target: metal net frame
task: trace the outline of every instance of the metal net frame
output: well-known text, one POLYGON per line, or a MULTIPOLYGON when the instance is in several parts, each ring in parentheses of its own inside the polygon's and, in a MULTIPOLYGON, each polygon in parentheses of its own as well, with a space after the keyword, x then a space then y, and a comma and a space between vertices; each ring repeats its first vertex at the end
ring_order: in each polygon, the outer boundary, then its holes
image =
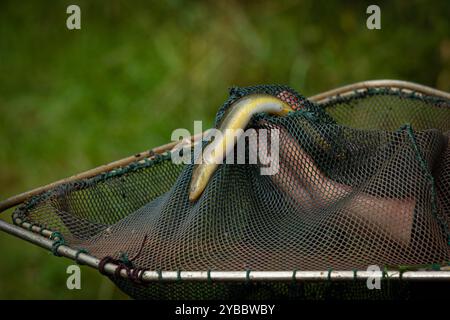
MULTIPOLYGON (((0 203, 0 212, 18 206, 13 215, 14 226, 0 219, 0 229, 8 233, 51 251, 57 256, 63 256, 96 269, 108 276, 122 289, 133 297, 170 298, 196 297, 200 298, 237 297, 242 290, 242 286, 246 286, 247 297, 255 298, 284 296, 295 297, 308 295, 314 299, 322 297, 325 293, 331 296, 344 293, 341 283, 352 288, 350 296, 355 297, 355 292, 361 291, 361 284, 367 279, 376 275, 389 283, 393 283, 398 292, 405 291, 399 284, 421 282, 430 280, 441 283, 450 281, 450 270, 448 261, 430 264, 385 266, 377 273, 361 269, 334 270, 330 268, 321 270, 311 270, 305 269, 262 271, 246 268, 239 270, 162 270, 158 269, 150 270, 134 266, 132 262, 140 253, 140 249, 131 256, 122 256, 121 259, 91 255, 87 249, 68 244, 63 234, 68 230, 56 229, 26 218, 29 211, 59 193, 84 190, 91 186, 125 176, 129 177, 143 169, 151 168, 147 173, 151 182, 152 176, 152 168, 159 173, 170 160, 170 152, 178 143, 173 142, 79 174, 10 198, 0 203), (153 286, 152 290, 147 289, 149 284, 153 286), (308 288, 308 282, 312 287, 308 288)), ((390 80, 377 80, 353 84, 310 97, 308 100, 327 111, 332 110, 333 117, 337 122, 352 127, 356 124, 342 115, 350 105, 384 96, 394 96, 410 101, 416 100, 432 104, 438 108, 450 108, 450 94, 409 82, 390 80)), ((448 226, 449 217, 438 213, 436 207, 436 193, 449 191, 437 190, 432 176, 428 175, 430 182, 433 211, 450 246, 448 226)), ((388 122, 386 130, 404 130, 411 141, 411 145, 417 145, 416 137, 411 126, 406 124, 399 128, 394 120, 391 126, 388 122)), ((127 213, 117 212, 117 216, 107 217, 97 217, 98 222, 113 223, 126 217, 127 213)), ((160 187, 168 190, 182 169, 169 171, 166 181, 167 185, 160 187)), ((360 119, 356 125, 363 130, 371 130, 371 123, 360 119)), ((161 193, 159 188, 146 199, 155 199, 161 193)), ((127 209, 129 213, 137 210, 143 203, 139 203, 127 209)), ((427 123, 421 123, 419 119, 414 126, 427 128, 427 123)), ((137 247, 141 248, 147 244, 145 236, 137 247)), ((111 198, 120 200, 120 194, 107 194, 111 198)), ((228 105, 224 105, 218 114, 219 118, 228 105)), ((198 141, 202 136, 192 136, 191 141, 198 141)), ((358 117, 364 117, 369 110, 365 109, 358 117)), ((448 125, 444 117, 442 127, 448 125)), ((419 162, 424 162, 418 151, 419 162)), ((83 211, 83 204, 76 210, 83 211)), ((424 163, 423 172, 428 172, 424 163)), ((381 113, 378 117, 387 117, 381 113)))

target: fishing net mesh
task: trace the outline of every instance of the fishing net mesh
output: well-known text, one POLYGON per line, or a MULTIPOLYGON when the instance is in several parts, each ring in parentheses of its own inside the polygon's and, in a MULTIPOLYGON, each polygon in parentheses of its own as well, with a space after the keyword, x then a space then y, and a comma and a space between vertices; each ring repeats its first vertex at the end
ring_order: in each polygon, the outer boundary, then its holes
MULTIPOLYGON (((63 185, 31 199, 16 210, 15 215, 25 221, 62 234, 67 244, 76 249, 84 249, 97 258, 110 257, 147 270, 223 271, 250 270, 266 271, 307 270, 365 270, 370 264, 391 269, 449 263, 450 177, 450 100, 387 88, 361 90, 345 96, 336 96, 321 104, 313 103, 286 86, 271 85, 231 89, 229 98, 217 113, 216 125, 234 101, 249 94, 262 93, 273 95, 290 104, 296 111, 282 118, 263 114, 253 117, 248 127, 254 129, 257 135, 264 129, 270 134, 277 132, 279 139, 279 158, 276 175, 262 175, 260 169, 268 166, 260 161, 252 164, 221 164, 199 200, 194 203, 187 200, 193 165, 173 163, 169 152, 91 178, 63 185)), ((382 290, 368 290, 365 282, 337 283, 330 282, 294 283, 264 282, 259 283, 213 282, 160 282, 143 285, 118 277, 110 277, 119 287, 134 298, 167 298, 171 299, 244 297, 249 298, 285 297, 315 299, 335 297, 344 298, 382 298, 394 296, 409 297, 413 285, 400 282, 384 284, 382 290)), ((250 144, 246 144, 246 157, 250 154, 250 144)))

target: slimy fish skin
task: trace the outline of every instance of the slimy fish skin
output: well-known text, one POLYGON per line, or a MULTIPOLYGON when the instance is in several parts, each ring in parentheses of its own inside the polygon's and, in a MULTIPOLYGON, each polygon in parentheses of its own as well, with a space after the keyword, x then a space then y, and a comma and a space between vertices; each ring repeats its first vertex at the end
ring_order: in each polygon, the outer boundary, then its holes
POLYGON ((276 97, 266 94, 253 94, 244 97, 233 103, 224 115, 217 129, 221 132, 220 136, 209 142, 205 148, 209 148, 212 150, 209 154, 209 158, 205 159, 203 153, 199 156, 203 157, 200 164, 196 164, 193 170, 190 186, 189 195, 189 200, 193 202, 197 201, 205 189, 208 183, 218 166, 226 156, 234 147, 234 141, 238 136, 237 131, 243 132, 250 121, 253 115, 264 112, 270 114, 280 116, 284 116, 295 110, 287 104, 287 103, 276 97))

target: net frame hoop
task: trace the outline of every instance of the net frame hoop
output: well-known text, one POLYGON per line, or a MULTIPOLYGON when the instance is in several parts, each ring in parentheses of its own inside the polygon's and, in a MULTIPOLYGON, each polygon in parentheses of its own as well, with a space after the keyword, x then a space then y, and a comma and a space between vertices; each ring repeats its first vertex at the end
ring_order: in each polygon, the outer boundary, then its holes
POLYGON ((364 81, 344 86, 334 89, 309 97, 308 99, 320 104, 325 104, 337 96, 344 97, 352 95, 356 92, 361 93, 371 89, 388 88, 408 93, 414 93, 420 95, 434 96, 450 100, 450 93, 412 82, 397 80, 372 80, 370 81, 364 81))
MULTIPOLYGON (((164 281, 264 281, 308 281, 329 280, 333 281, 346 280, 363 280, 376 277, 382 278, 386 277, 393 280, 426 281, 450 281, 450 266, 444 266, 438 271, 406 271, 392 270, 373 272, 362 270, 348 270, 341 271, 337 270, 309 271, 296 270, 288 271, 261 271, 253 270, 231 271, 212 271, 208 270, 202 271, 166 271, 150 270, 144 271, 142 278, 143 282, 164 281)), ((14 196, 0 202, 0 213, 5 211, 22 203, 31 197, 45 192, 63 184, 92 177, 127 165, 133 162, 154 159, 157 154, 163 154, 172 150, 180 142, 172 142, 95 168, 14 196)), ((395 80, 373 80, 360 82, 341 87, 318 94, 308 98, 311 101, 322 104, 332 101, 335 97, 343 97, 352 95, 356 93, 362 93, 372 88, 387 88, 413 94, 434 96, 450 100, 450 94, 433 88, 411 82, 395 80)), ((18 216, 13 216, 14 225, 0 219, 0 230, 51 251, 55 241, 49 239, 54 232, 21 220, 18 216)), ((59 245, 56 250, 59 255, 89 266, 98 269, 100 261, 98 258, 65 245, 59 245)), ((113 263, 107 263, 104 268, 105 274, 114 275, 118 265, 113 263)), ((191 137, 192 142, 198 141, 205 133, 191 137)), ((124 278, 128 277, 126 270, 121 270, 120 276, 124 278)))

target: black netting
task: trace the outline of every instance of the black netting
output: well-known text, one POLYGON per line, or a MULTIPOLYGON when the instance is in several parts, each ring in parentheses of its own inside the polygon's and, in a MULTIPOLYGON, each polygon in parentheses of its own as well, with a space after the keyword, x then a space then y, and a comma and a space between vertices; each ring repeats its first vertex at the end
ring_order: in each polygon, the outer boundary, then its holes
MULTIPOLYGON (((449 262, 450 172, 450 101, 443 99, 387 89, 370 89, 344 97, 336 97, 320 105, 313 103, 283 85, 231 89, 229 100, 220 108, 216 120, 220 119, 234 100, 251 93, 265 93, 277 96, 298 110, 283 118, 262 114, 254 117, 250 124, 258 133, 260 129, 280 130, 280 160, 278 173, 272 176, 260 175, 260 165, 223 164, 219 167, 199 200, 194 203, 188 201, 188 192, 193 166, 172 164, 169 154, 136 163, 93 178, 64 185, 32 199, 16 211, 19 217, 28 222, 61 232, 69 246, 85 249, 98 258, 109 256, 116 259, 133 257, 132 266, 149 270, 257 270, 261 271, 288 270, 342 270, 365 269, 370 265, 395 267, 440 264, 449 262)), ((247 297, 331 297, 337 295, 359 298, 364 296, 389 297, 393 292, 371 293, 360 284, 308 284, 295 285, 284 283, 241 284, 213 283, 159 283, 145 287, 117 278, 116 284, 135 298, 213 298, 242 296, 247 297)), ((395 293, 406 297, 410 289, 403 284, 393 286, 395 293)))

